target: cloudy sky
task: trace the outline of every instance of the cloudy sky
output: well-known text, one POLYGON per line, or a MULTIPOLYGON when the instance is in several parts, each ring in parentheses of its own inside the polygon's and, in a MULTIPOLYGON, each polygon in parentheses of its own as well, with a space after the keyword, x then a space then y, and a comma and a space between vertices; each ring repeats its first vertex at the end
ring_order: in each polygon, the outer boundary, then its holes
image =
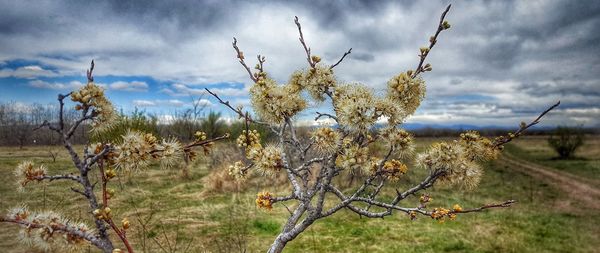
MULTIPOLYGON (((435 31, 440 14, 450 1, 389 1, 146 1, 132 2, 114 1, 0 1, 0 102, 52 103, 58 93, 74 89, 85 82, 85 70, 93 58, 96 62, 96 82, 104 85, 109 96, 121 110, 129 111, 136 107, 161 115, 167 115, 190 106, 192 97, 203 97, 209 109, 232 115, 202 91, 206 86, 236 104, 248 105, 248 89, 251 84, 247 74, 237 61, 231 43, 234 36, 250 62, 258 53, 267 56, 266 70, 279 82, 285 82, 294 70, 307 67, 304 55, 293 19, 296 14, 300 19, 306 39, 314 54, 320 55, 326 63, 334 63, 351 46, 354 52, 336 69, 337 78, 345 82, 360 82, 382 92, 387 80, 395 74, 416 67, 418 48, 427 44, 428 37, 435 31)), ((456 1, 447 17, 453 28, 442 34, 428 59, 434 70, 423 75, 429 87, 425 101, 409 122, 432 124, 461 124, 509 126, 531 118, 558 100, 562 102, 561 107, 547 118, 544 125, 567 124, 583 124, 587 126, 600 126, 600 1, 456 1)), ((302 114, 299 119, 310 119, 323 105, 302 114)))

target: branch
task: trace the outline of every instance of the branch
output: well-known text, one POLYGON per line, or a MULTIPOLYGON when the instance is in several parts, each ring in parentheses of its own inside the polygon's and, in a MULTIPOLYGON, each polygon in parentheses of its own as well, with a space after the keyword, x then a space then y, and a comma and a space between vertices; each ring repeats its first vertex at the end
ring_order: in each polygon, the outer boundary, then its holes
POLYGON ((4 217, 0 217, 0 222, 12 223, 20 225, 27 229, 38 228, 45 228, 50 227, 54 231, 59 231, 84 239, 101 249, 104 246, 97 236, 89 231, 83 231, 78 229, 77 227, 66 224, 57 224, 59 223, 45 224, 37 223, 22 219, 16 219, 4 217))
POLYGON ((75 175, 70 174, 66 174, 64 175, 54 175, 50 176, 48 175, 36 177, 36 180, 40 181, 45 180, 51 181, 60 180, 71 180, 80 183, 80 177, 75 175))
POLYGON ((541 118, 549 112, 560 105, 560 101, 558 101, 558 102, 547 109, 543 112, 535 119, 527 125, 522 122, 520 128, 513 134, 509 134, 507 137, 501 136, 494 141, 493 145, 496 149, 497 148, 511 141, 519 136, 526 130, 532 126, 533 126, 539 123, 541 118))
POLYGON ((347 52, 345 52, 341 58, 342 59, 337 60, 339 61, 337 62, 331 66, 330 65, 330 69, 332 69, 338 65, 343 61, 345 57, 351 53, 352 49, 351 47, 347 52))
POLYGON ((238 46, 237 45, 237 40, 234 36, 233 41, 232 45, 238 55, 236 56, 239 60, 240 64, 245 68, 249 75, 251 79, 255 82, 257 82, 258 81, 256 77, 253 75, 251 70, 246 64, 244 60, 245 58, 243 52, 239 50, 238 46))
POLYGON ((411 78, 415 78, 419 73, 423 72, 423 70, 422 66, 428 54, 434 46, 436 44, 438 35, 445 29, 443 26, 444 19, 447 14, 450 10, 451 4, 450 4, 441 15, 437 30, 435 34, 430 39, 430 44, 428 48, 428 52, 422 53, 421 52, 420 59, 420 60, 416 69, 411 78))
POLYGON ((229 138, 230 136, 228 133, 221 136, 210 139, 205 140, 201 141, 197 141, 192 143, 185 146, 184 147, 184 151, 188 151, 192 149, 191 148, 198 146, 203 146, 209 143, 210 143, 223 139, 229 138))
POLYGON ((312 68, 315 68, 316 64, 311 58, 311 52, 310 48, 306 45, 301 28, 301 25, 297 16, 296 15, 294 21, 298 29, 299 33, 299 39, 305 51, 307 56, 307 60, 309 64, 312 68))
POLYGON ((110 150, 111 148, 109 144, 105 145, 102 151, 92 157, 86 165, 88 170, 89 170, 92 165, 93 165, 105 156, 110 150))
POLYGON ((396 203, 401 200, 404 199, 410 195, 414 194, 419 191, 422 190, 426 189, 432 186, 437 179, 445 173, 444 171, 438 170, 440 171, 435 171, 432 173, 420 183, 417 185, 409 189, 402 193, 397 196, 398 200, 395 200, 396 203))
POLYGON ((81 123, 87 120, 93 119, 93 114, 87 115, 86 115, 89 110, 89 107, 85 107, 82 112, 82 117, 75 122, 71 127, 69 130, 66 135, 66 139, 70 139, 77 129, 81 123))
POLYGON ((89 69, 86 71, 88 82, 93 82, 94 80, 93 75, 92 71, 93 72, 95 64, 94 65, 94 60, 92 60, 91 63, 90 69, 89 69))
POLYGON ((283 202, 291 200, 296 199, 296 196, 293 192, 291 195, 282 197, 277 197, 271 198, 271 201, 272 203, 283 202))
POLYGON ((517 202, 516 200, 509 200, 502 203, 496 204, 490 204, 486 205, 476 208, 469 209, 465 209, 461 211, 452 211, 449 213, 467 213, 484 211, 485 209, 496 208, 502 208, 509 207, 513 204, 517 202))
POLYGON ((47 120, 43 120, 45 121, 40 125, 34 128, 33 131, 39 130, 40 129, 44 127, 48 127, 48 129, 52 130, 60 134, 61 133, 60 129, 53 126, 47 120))
POLYGON ((315 112, 319 115, 316 118, 315 116, 315 121, 316 121, 322 117, 324 117, 325 116, 335 120, 337 122, 338 122, 338 118, 336 116, 326 113, 315 112))
POLYGON ((234 112, 239 115, 239 118, 244 118, 249 121, 253 123, 265 125, 269 125, 265 122, 257 121, 251 118, 252 117, 248 114, 245 114, 241 109, 237 109, 232 107, 229 101, 225 101, 220 98, 217 94, 211 91, 207 88, 205 88, 206 91, 214 97, 222 104, 226 106, 232 110, 234 112))
POLYGON ((82 195, 86 198, 88 198, 88 196, 82 191, 73 187, 70 187, 71 191, 73 191, 74 192, 82 195))

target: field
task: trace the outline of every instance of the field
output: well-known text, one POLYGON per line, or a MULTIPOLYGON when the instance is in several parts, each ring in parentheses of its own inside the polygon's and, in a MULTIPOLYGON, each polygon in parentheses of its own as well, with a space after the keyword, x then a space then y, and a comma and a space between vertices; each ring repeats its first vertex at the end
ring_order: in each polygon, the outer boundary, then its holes
MULTIPOLYGON (((406 215, 398 213, 386 219, 367 219, 345 210, 318 222, 288 245, 285 252, 578 252, 597 252, 600 243, 600 137, 589 137, 575 160, 556 160, 543 137, 525 137, 510 145, 501 159, 486 164, 485 176, 479 188, 471 192, 436 187, 428 192, 433 198, 432 207, 449 207, 456 203, 467 208, 512 199, 519 200, 513 207, 475 214, 460 215, 455 221, 440 223, 424 216, 412 222, 406 215)), ((237 185, 228 180, 222 171, 233 160, 224 155, 232 150, 229 144, 219 144, 214 154, 196 160, 188 178, 183 178, 179 170, 162 170, 157 167, 120 176, 116 188, 117 194, 112 203, 115 217, 129 217, 133 226, 128 233, 138 252, 244 252, 264 252, 278 233, 289 212, 281 205, 276 205, 271 212, 254 207, 255 193, 265 189, 283 195, 290 190, 277 183, 278 179, 254 179, 244 185, 237 185)), ((72 171, 67 153, 62 151, 54 163, 47 150, 61 150, 60 147, 42 147, 36 146, 23 149, 0 147, 0 177, 4 179, 0 187, 0 213, 23 202, 33 209, 51 209, 91 224, 86 203, 79 195, 69 190, 70 182, 57 182, 28 185, 24 192, 17 192, 13 172, 15 166, 22 160, 30 160, 47 165, 51 173, 72 171)), ((15 226, 0 223, 0 252, 33 252, 19 243, 17 237, 19 229, 15 226)), ((427 172, 414 169, 398 185, 400 189, 422 177, 427 172)), ((418 200, 413 197, 404 202, 406 206, 417 206, 418 200)), ((423 149, 431 140, 423 139, 419 141, 419 149, 423 149)), ((383 194, 389 197, 393 191, 383 194)), ((93 247, 88 252, 96 252, 93 247)))

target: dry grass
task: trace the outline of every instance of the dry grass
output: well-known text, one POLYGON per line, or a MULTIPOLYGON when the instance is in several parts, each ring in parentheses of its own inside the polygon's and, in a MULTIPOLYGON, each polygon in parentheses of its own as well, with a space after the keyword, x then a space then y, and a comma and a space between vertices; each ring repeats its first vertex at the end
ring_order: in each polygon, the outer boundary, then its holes
MULTIPOLYGON (((385 219, 365 219, 344 211, 317 223, 289 245, 286 252, 438 252, 443 251, 466 252, 592 252, 600 246, 596 240, 600 235, 600 221, 595 211, 576 205, 583 212, 575 214, 560 208, 569 197, 548 183, 536 180, 500 163, 491 163, 486 166, 486 171, 482 185, 474 192, 458 192, 438 187, 428 192, 434 196, 433 206, 450 206, 457 202, 466 207, 509 199, 518 199, 519 203, 512 208, 459 217, 457 221, 440 224, 424 217, 414 222, 401 213, 385 219)), ((230 146, 221 143, 209 157, 202 157, 193 164, 189 178, 182 178, 179 170, 163 170, 155 167, 120 178, 119 183, 111 186, 119 190, 113 203, 116 217, 128 217, 133 223, 130 235, 134 245, 141 252, 162 252, 156 243, 174 245, 176 240, 179 253, 189 244, 189 252, 237 252, 241 245, 250 252, 263 252, 277 234, 288 213, 284 206, 278 205, 270 212, 257 209, 254 204, 255 192, 266 190, 282 195, 290 192, 283 175, 276 178, 255 177, 240 186, 228 177, 225 168, 241 156, 230 146)), ((72 171, 67 155, 62 150, 56 162, 44 151, 47 147, 28 147, 24 150, 2 147, 0 151, 0 175, 5 181, 0 186, 0 208, 6 209, 23 202, 34 208, 51 208, 91 224, 84 199, 66 189, 70 182, 30 185, 25 193, 15 193, 11 171, 20 160, 29 159, 47 164, 51 173, 72 171)), ((15 241, 16 226, 0 224, 0 252, 33 252, 15 241)), ((394 185, 403 188, 417 181, 425 172, 412 168, 404 179, 394 185)), ((528 138, 519 141, 517 145, 527 150, 542 150, 543 139, 528 138)), ((417 144, 420 151, 434 140, 422 139, 417 144)), ((407 206, 417 205, 418 200, 411 198, 406 201, 407 206)), ((394 189, 384 192, 384 197, 390 197, 394 189)), ((339 184, 347 183, 347 177, 339 179, 339 184)), ((599 154, 588 150, 585 156, 599 154)))

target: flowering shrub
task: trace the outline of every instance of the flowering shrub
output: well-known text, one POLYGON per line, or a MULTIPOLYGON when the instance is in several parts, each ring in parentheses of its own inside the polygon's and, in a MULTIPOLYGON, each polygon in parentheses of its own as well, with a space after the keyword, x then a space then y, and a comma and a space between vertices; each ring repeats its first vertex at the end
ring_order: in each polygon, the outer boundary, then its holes
POLYGON ((46 121, 39 127, 46 127, 58 133, 76 168, 76 173, 57 175, 49 175, 44 165, 36 165, 28 160, 16 166, 15 173, 19 190, 24 190, 33 182, 63 180, 74 182, 78 187, 71 187, 71 190, 85 197, 89 203, 90 212, 95 223, 94 229, 83 223, 72 220, 52 211, 33 212, 25 206, 14 207, 7 215, 0 217, 0 222, 14 223, 22 226, 19 236, 24 243, 45 250, 60 252, 81 252, 84 245, 91 244, 106 252, 123 252, 114 246, 108 231, 112 230, 123 243, 128 252, 134 252, 127 238, 127 231, 131 225, 127 217, 122 218, 120 223, 115 222, 109 200, 117 194, 114 189, 108 188, 109 183, 120 173, 143 169, 153 162, 159 162, 164 167, 169 167, 179 163, 180 161, 193 159, 196 155, 194 148, 202 147, 206 153, 213 142, 228 137, 227 135, 207 140, 206 134, 198 131, 193 142, 185 145, 174 139, 159 139, 152 134, 129 130, 119 143, 97 143, 85 147, 82 154, 77 153, 71 144, 70 139, 81 124, 88 121, 92 126, 92 130, 97 134, 110 129, 115 121, 116 113, 111 103, 105 96, 102 88, 94 84, 92 74, 94 66, 93 60, 91 67, 88 71, 88 83, 83 87, 66 95, 59 95, 60 113, 58 122, 52 123, 46 121), (75 109, 81 111, 81 116, 72 126, 67 127, 63 121, 64 101, 68 96, 75 104, 75 109), (99 170, 101 177, 101 186, 98 191, 91 182, 89 173, 93 170, 99 170))
POLYGON ((380 218, 390 215, 395 211, 407 214, 413 220, 420 214, 442 222, 448 219, 453 220, 460 214, 475 212, 497 207, 509 207, 514 200, 467 209, 457 204, 450 208, 438 207, 429 210, 427 206, 432 199, 427 195, 422 195, 418 207, 400 206, 401 201, 439 183, 461 189, 474 189, 481 180, 482 167, 477 163, 497 158, 504 144, 519 136, 529 127, 538 123, 542 116, 559 104, 554 105, 529 124, 522 123, 517 132, 491 139, 482 136, 474 131, 463 132, 458 140, 434 143, 426 151, 415 154, 413 136, 402 128, 403 121, 416 111, 425 96, 426 86, 421 74, 432 70, 432 65, 424 62, 436 43, 440 33, 451 27, 445 18, 450 6, 442 14, 435 34, 430 37, 428 46, 420 48, 417 69, 404 71, 388 80, 385 95, 377 96, 371 88, 359 83, 341 83, 335 76, 334 69, 352 50, 347 51, 338 62, 332 65, 325 64, 319 56, 313 55, 304 38, 299 20, 295 19, 299 34, 299 40, 306 53, 308 68, 294 72, 286 84, 278 84, 264 69, 265 57, 260 55, 253 71, 246 63, 245 57, 234 38, 233 45, 240 63, 245 69, 254 83, 250 90, 251 104, 257 118, 253 118, 240 107, 235 108, 211 91, 207 91, 246 121, 246 128, 237 139, 238 146, 245 155, 245 160, 235 162, 229 169, 229 175, 238 180, 245 180, 253 171, 265 177, 271 177, 279 173, 286 173, 291 189, 291 193, 280 195, 266 191, 258 193, 256 203, 258 207, 270 210, 279 202, 295 202, 284 205, 291 215, 271 246, 268 252, 281 252, 287 243, 295 238, 317 220, 333 214, 342 209, 347 209, 365 217, 380 218), (322 127, 313 130, 308 139, 298 138, 293 118, 310 105, 310 99, 318 103, 330 103, 332 113, 317 113, 315 120, 325 116, 335 122, 334 127, 322 127), (400 179, 412 169, 425 170, 429 172, 425 179, 405 191, 396 190, 397 194, 390 200, 378 197, 386 183, 400 179), (333 179, 345 172, 362 174, 366 179, 356 187, 346 190, 337 185, 333 179), (279 140, 275 143, 261 144, 260 134, 250 128, 261 125, 269 127, 279 140), (384 144, 387 148, 386 154, 380 157, 369 152, 369 148, 376 144, 384 144), (385 121, 384 127, 375 128, 375 123, 385 121), (410 168, 409 164, 415 164, 416 168, 410 168))

